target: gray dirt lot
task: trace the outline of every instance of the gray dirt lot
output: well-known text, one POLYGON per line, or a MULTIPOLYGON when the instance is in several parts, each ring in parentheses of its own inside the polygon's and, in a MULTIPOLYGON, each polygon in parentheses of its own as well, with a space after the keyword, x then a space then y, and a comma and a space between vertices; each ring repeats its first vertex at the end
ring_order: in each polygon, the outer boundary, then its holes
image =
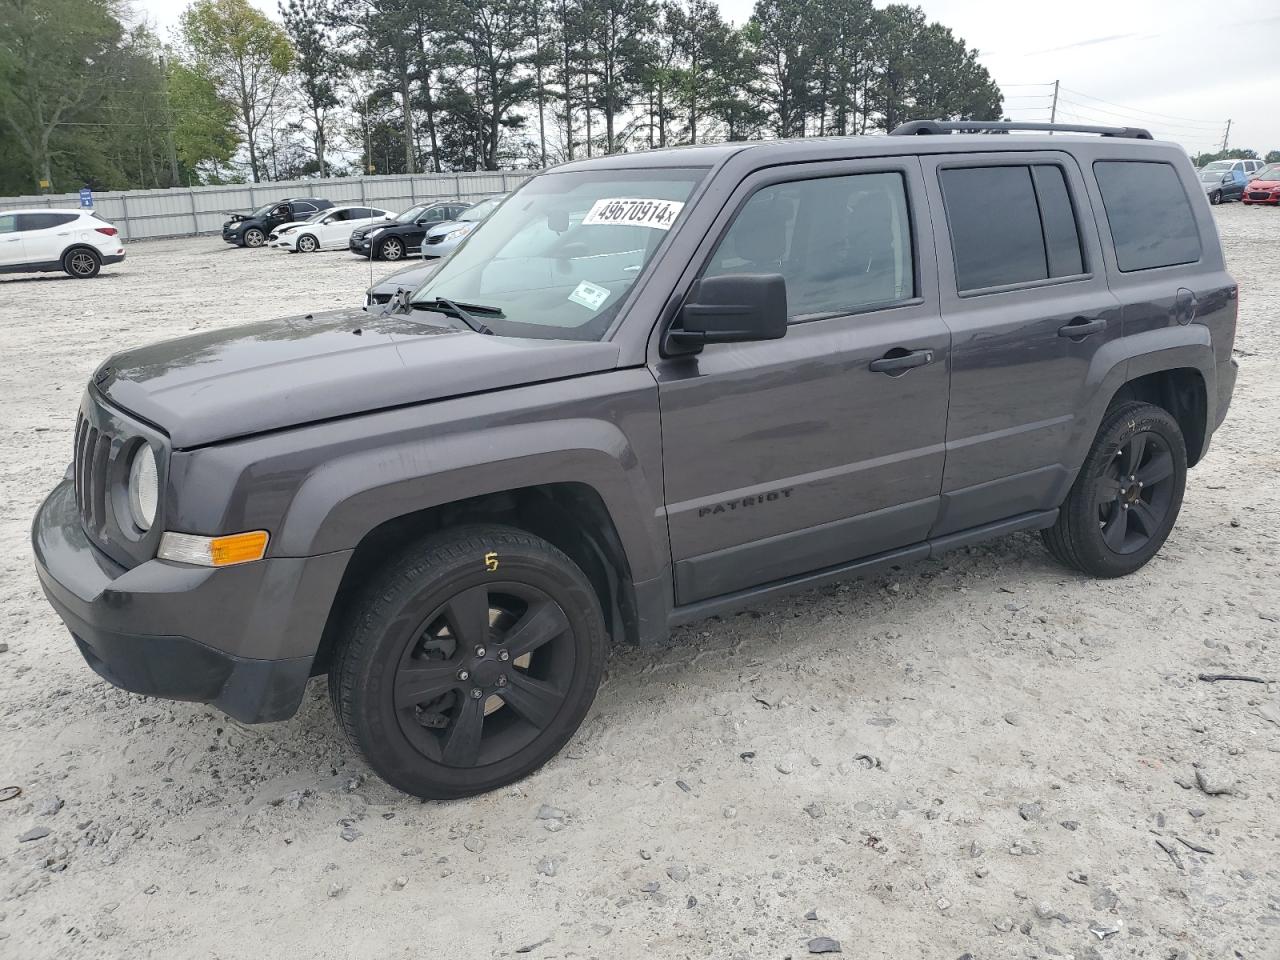
POLYGON ((1053 565, 1032 535, 1003 539, 873 581, 832 587, 683 629, 662 649, 617 650, 586 726, 562 755, 525 783, 472 801, 424 805, 373 780, 340 739, 319 682, 292 722, 249 729, 201 706, 148 700, 115 690, 91 674, 42 596, 31 568, 28 524, 69 461, 76 400, 91 370, 116 348, 220 325, 359 302, 369 270, 343 252, 305 256, 226 248, 217 238, 132 244, 127 262, 89 283, 55 277, 0 280, 0 645, 0 785, 21 785, 23 796, 0 804, 0 956, 13 958, 472 957, 592 957, 800 957, 811 937, 832 936, 855 958, 1271 958, 1280 956, 1280 684, 1198 682, 1199 671, 1280 676, 1280 344, 1280 211, 1226 206, 1215 211, 1242 295, 1236 403, 1206 462, 1192 473, 1181 521, 1161 555, 1139 574, 1119 582, 1092 582, 1053 565), (1197 766, 1233 791, 1210 797, 1197 786, 1197 766), (563 815, 539 820, 542 803, 563 815), (49 836, 19 843, 36 826, 49 836))

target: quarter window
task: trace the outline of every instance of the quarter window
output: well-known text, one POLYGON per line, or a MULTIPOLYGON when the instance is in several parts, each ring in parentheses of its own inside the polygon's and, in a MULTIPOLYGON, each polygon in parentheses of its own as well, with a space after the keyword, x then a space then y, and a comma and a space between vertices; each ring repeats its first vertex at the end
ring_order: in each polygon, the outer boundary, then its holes
POLYGON ((0 214, 0 234, 4 234, 17 232, 17 227, 16 216, 12 214, 0 214))
POLYGON ((750 273, 781 273, 787 284, 788 313, 791 319, 848 314, 909 299, 915 295, 911 232, 904 181, 898 172, 879 172, 782 183, 762 188, 745 203, 713 254, 703 276, 750 273))
POLYGON ((1102 197, 1119 269, 1128 272, 1198 262, 1202 253, 1198 229, 1190 203, 1176 171, 1171 164, 1151 161, 1099 161, 1094 163, 1094 171, 1102 197))
POLYGON ((1078 275, 1084 272, 1077 222, 1062 169, 1054 163, 943 169, 940 173, 955 268, 958 291, 965 292, 1078 275))

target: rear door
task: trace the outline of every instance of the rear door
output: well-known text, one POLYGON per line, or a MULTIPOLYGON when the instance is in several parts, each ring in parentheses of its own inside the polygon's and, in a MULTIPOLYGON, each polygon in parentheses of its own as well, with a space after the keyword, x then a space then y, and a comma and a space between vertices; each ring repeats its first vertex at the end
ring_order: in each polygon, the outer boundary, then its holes
POLYGON ((929 221, 916 157, 783 166, 754 174, 740 186, 680 282, 684 292, 697 277, 730 273, 781 273, 786 280, 790 327, 781 341, 708 345, 699 355, 657 359, 668 521, 679 605, 843 564, 924 540, 936 516, 942 477, 950 337, 939 315, 929 221))
POLYGON ((22 234, 18 229, 17 214, 0 214, 0 268, 17 266, 26 262, 25 251, 22 234))
POLYGON ((78 213, 51 212, 17 214, 18 228, 22 236, 26 261, 32 263, 57 263, 68 246, 77 241, 75 222, 80 218, 78 213))
POLYGON ((1091 388, 1088 375, 1094 355, 1122 333, 1120 306, 1107 284, 1093 213, 1080 169, 1070 154, 1046 152, 945 155, 923 158, 937 238, 942 314, 953 336, 951 388, 941 509, 933 533, 940 536, 1059 505, 1074 476, 1073 441, 1091 388))

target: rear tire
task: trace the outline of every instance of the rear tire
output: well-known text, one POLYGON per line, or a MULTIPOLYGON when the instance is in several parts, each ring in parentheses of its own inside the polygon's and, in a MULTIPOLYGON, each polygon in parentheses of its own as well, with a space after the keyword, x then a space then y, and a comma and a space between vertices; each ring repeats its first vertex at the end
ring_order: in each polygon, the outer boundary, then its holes
POLYGON ((597 595, 579 567, 556 547, 530 534, 503 526, 468 526, 433 535, 394 558, 374 575, 349 610, 328 676, 330 694, 341 729, 374 771, 391 785, 423 799, 459 798, 492 790, 530 774, 557 753, 582 723, 599 684, 606 654, 606 631, 597 595))
POLYGON ((379 248, 379 257, 384 260, 389 261, 397 261, 403 258, 405 252, 405 248, 403 242, 397 238, 392 237, 384 241, 379 248))
POLYGON ((70 276, 77 279, 87 279, 97 276, 102 266, 101 256, 95 251, 87 248, 77 248, 67 252, 63 257, 62 266, 63 270, 70 276))
POLYGON ((1143 567, 1163 545, 1176 521, 1185 491, 1187 462, 1184 437, 1176 420, 1164 409, 1147 403, 1125 402, 1112 407, 1104 417, 1095 440, 1053 526, 1041 533, 1049 552, 1061 563, 1096 577, 1109 578, 1127 575, 1143 567))

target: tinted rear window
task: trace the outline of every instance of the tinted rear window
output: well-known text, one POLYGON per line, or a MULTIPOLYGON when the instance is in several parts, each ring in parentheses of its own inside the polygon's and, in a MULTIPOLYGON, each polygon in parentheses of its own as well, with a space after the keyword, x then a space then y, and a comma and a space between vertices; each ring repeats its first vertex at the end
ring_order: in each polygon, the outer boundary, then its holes
POLYGON ((1082 274, 1084 270, 1079 237, 1075 217, 1062 168, 1055 165, 1036 165, 1031 168, 1039 203, 1050 277, 1058 277, 1082 274))
POLYGON ((18 230, 23 231, 31 231, 52 228, 70 223, 78 219, 79 214, 75 213, 35 213, 18 215, 18 230))
POLYGON ((1128 272, 1196 262, 1201 256, 1200 238, 1192 208, 1175 169, 1168 163, 1148 161, 1096 161, 1094 171, 1102 196, 1119 269, 1128 272))

